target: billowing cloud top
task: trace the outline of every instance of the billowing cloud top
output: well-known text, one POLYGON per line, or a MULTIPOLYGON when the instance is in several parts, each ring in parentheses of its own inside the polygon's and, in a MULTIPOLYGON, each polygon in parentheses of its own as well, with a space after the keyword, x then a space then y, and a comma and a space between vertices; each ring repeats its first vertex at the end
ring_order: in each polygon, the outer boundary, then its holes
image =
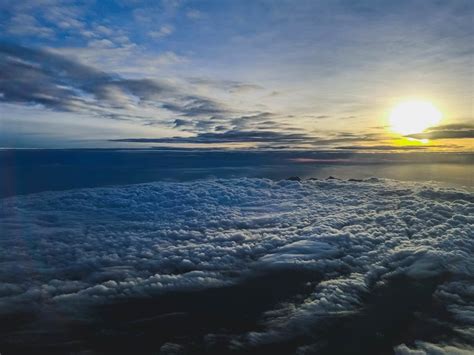
MULTIPOLYGON (((234 313, 225 307, 226 300, 240 306, 239 314, 256 318, 248 328, 224 332, 210 310, 200 324, 210 324, 202 338, 212 350, 216 339, 233 349, 265 349, 269 344, 300 347, 299 351, 314 351, 319 348, 338 350, 341 343, 328 335, 323 339, 310 334, 338 327, 338 319, 355 326, 346 335, 348 340, 360 321, 370 330, 373 312, 385 314, 391 325, 377 322, 377 329, 406 335, 392 344, 400 354, 409 353, 409 348, 429 349, 448 347, 467 349, 472 342, 474 321, 472 280, 474 276, 472 228, 474 195, 462 190, 443 188, 429 184, 416 184, 374 179, 353 182, 334 180, 304 181, 274 181, 262 179, 233 179, 182 183, 155 183, 120 187, 48 192, 1 200, 0 219, 0 315, 30 314, 35 323, 32 332, 12 333, 1 341, 7 345, 27 343, 38 327, 58 327, 77 313, 94 317, 93 306, 139 298, 158 297, 168 307, 158 317, 151 309, 140 319, 128 320, 131 332, 137 331, 138 324, 179 324, 193 320, 198 310, 188 309, 184 316, 178 300, 197 297, 204 307, 222 292, 219 302, 230 318, 234 313), (432 335, 406 332, 397 328, 396 318, 407 309, 419 312, 417 320, 433 331, 432 335), (260 307, 262 294, 269 298, 264 301, 270 308, 260 307), (176 301, 165 297, 172 293, 176 301), (421 340, 414 346, 413 339, 421 340)), ((160 340, 188 346, 186 338, 180 337, 177 329, 176 338, 170 335, 160 340)))

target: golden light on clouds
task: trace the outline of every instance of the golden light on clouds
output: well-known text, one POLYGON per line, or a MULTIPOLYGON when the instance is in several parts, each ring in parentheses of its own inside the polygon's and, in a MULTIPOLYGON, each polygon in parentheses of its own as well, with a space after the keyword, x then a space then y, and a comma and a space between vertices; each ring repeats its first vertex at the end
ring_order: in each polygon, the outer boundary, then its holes
POLYGON ((395 146, 400 146, 405 147, 410 146, 414 147, 421 146, 425 145, 429 143, 429 139, 419 139, 403 137, 401 137, 392 140, 392 144, 395 146))
POLYGON ((403 135, 407 135, 421 133, 428 128, 437 125, 441 120, 443 115, 432 103, 424 101, 407 101, 399 104, 391 111, 389 118, 389 125, 391 130, 396 133, 403 135))

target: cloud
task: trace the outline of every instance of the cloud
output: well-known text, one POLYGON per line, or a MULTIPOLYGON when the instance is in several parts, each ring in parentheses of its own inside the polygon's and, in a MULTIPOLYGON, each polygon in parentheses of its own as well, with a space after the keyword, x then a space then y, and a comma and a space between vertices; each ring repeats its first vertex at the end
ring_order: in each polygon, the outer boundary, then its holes
POLYGON ((152 31, 148 32, 148 35, 152 38, 156 39, 160 39, 171 35, 174 31, 175 30, 173 26, 169 25, 163 25, 156 31, 152 31))
POLYGON ((474 129, 474 124, 466 123, 455 123, 457 124, 453 124, 441 125, 428 128, 427 131, 435 131, 454 130, 469 130, 474 129))
MULTIPOLYGON (((225 110, 220 104, 208 98, 184 92, 172 85, 161 81, 148 79, 127 79, 112 73, 107 73, 77 62, 69 58, 44 50, 27 48, 2 42, 0 49, 2 56, 0 63, 0 90, 2 94, 1 101, 10 103, 25 104, 38 104, 50 109, 61 111, 77 112, 96 116, 129 118, 134 115, 138 118, 144 115, 139 109, 153 110, 156 116, 160 109, 191 117, 206 115, 216 115, 223 114, 225 110)), ((109 40, 94 40, 92 46, 114 46, 109 40)), ((147 112, 148 120, 155 120, 153 113, 147 112)))
POLYGON ((474 138, 474 130, 468 130, 456 131, 451 130, 447 131, 439 131, 423 133, 410 135, 409 137, 419 139, 430 139, 434 140, 439 139, 455 139, 474 138))
POLYGON ((186 12, 186 16, 190 19, 195 20, 199 20, 205 18, 206 16, 203 12, 196 9, 188 9, 186 12))
POLYGON ((435 146, 431 145, 427 146, 400 146, 384 145, 364 146, 360 146, 354 145, 352 146, 340 146, 335 148, 335 149, 344 150, 364 150, 385 151, 408 150, 423 150, 430 149, 438 147, 442 148, 446 148, 446 146, 435 146))
POLYGON ((416 344, 415 348, 410 348, 404 344, 400 345, 395 348, 395 355, 418 355, 441 354, 466 355, 473 354, 474 348, 470 346, 454 345, 443 345, 445 344, 438 345, 420 341, 416 341, 415 344, 416 344))
MULTIPOLYGON (((59 326, 47 312, 60 312, 61 317, 70 317, 77 312, 82 314, 91 307, 121 300, 185 294, 197 298, 196 290, 229 290, 230 294, 248 291, 241 314, 257 309, 256 322, 229 335, 218 326, 211 332, 223 338, 221 346, 259 352, 269 344, 291 346, 294 351, 328 346, 324 342, 332 326, 336 335, 345 330, 338 322, 371 322, 365 312, 406 312, 412 308, 406 304, 420 298, 422 318, 433 326, 446 323, 457 335, 445 336, 443 344, 436 345, 438 339, 420 339, 441 347, 468 344, 467 329, 474 326, 472 291, 474 241, 471 237, 473 219, 470 213, 474 200, 472 193, 428 183, 406 183, 375 179, 353 182, 340 180, 298 181, 274 181, 263 179, 238 179, 199 181, 184 183, 161 182, 126 186, 39 193, 0 200, 0 229, 2 233, 0 255, 0 316, 33 310, 46 316, 39 320, 50 329, 59 326), (255 286, 245 288, 245 281, 260 280, 273 294, 282 293, 280 302, 263 299, 266 308, 259 306, 259 294, 251 293, 255 286), (441 307, 430 312, 425 305, 441 307), (398 296, 390 299, 392 292, 399 292, 398 296), (285 282, 285 272, 292 274, 285 282)), ((405 351, 402 343, 418 338, 411 333, 404 338, 406 327, 390 323, 389 329, 396 329, 396 344, 390 338, 387 346, 400 345, 397 351, 405 351)), ((25 332, 14 335, 16 340, 24 343, 31 334, 25 332)), ((187 347, 186 337, 176 337, 172 342, 187 347)), ((349 328, 351 332, 372 328, 360 325, 349 328)), ((226 297, 218 300, 225 307, 226 297)), ((374 317, 380 326, 381 317, 374 317)))
POLYGON ((14 35, 21 36, 36 36, 46 38, 54 38, 55 34, 54 30, 48 27, 43 26, 39 23, 35 17, 27 14, 17 14, 11 18, 10 23, 8 27, 8 32, 14 35))
POLYGON ((422 133, 409 135, 408 137, 419 139, 434 139, 432 140, 441 139, 455 139, 474 138, 474 125, 467 123, 462 123, 460 124, 454 124, 442 125, 434 127, 427 129, 427 131, 422 133))
MULTIPOLYGON (((197 131, 202 131, 192 136, 180 136, 160 138, 129 138, 113 139, 109 141, 122 142, 149 143, 180 144, 212 144, 235 143, 264 143, 260 147, 272 147, 281 144, 288 144, 294 147, 299 145, 312 146, 326 146, 337 147, 338 143, 357 142, 369 142, 377 140, 377 136, 369 134, 363 135, 348 135, 339 133, 329 134, 325 137, 320 137, 302 132, 297 129, 292 129, 279 122, 267 119, 277 116, 268 112, 264 112, 252 115, 229 118, 210 117, 210 119, 198 120, 184 120, 178 119, 173 122, 175 127, 180 128, 184 131, 195 133, 197 131), (208 132, 213 129, 215 132, 208 132)), ((183 111, 183 115, 188 116, 192 116, 200 112, 200 108, 194 110, 191 105, 188 109, 191 114, 183 111)))
POLYGON ((111 48, 115 47, 114 43, 111 41, 107 39, 95 39, 88 42, 88 47, 95 48, 111 48))
POLYGON ((187 60, 187 58, 179 55, 171 51, 167 51, 157 56, 151 61, 147 63, 159 66, 171 65, 176 64, 185 63, 187 60))
POLYGON ((243 93, 250 93, 261 90, 265 89, 260 85, 232 80, 218 80, 206 78, 196 77, 192 77, 187 80, 193 84, 206 87, 215 88, 227 91, 234 94, 243 93))
POLYGON ((231 93, 235 93, 252 92, 260 90, 264 89, 263 88, 262 86, 254 84, 236 83, 235 83, 230 90, 231 93))
MULTIPOLYGON (((305 134, 299 133, 289 133, 269 131, 242 131, 237 130, 233 131, 228 131, 220 133, 201 133, 192 137, 151 138, 128 138, 111 140, 111 141, 122 142, 160 143, 226 143, 242 143, 246 142, 257 143, 280 143, 284 142, 289 143, 303 143, 309 140, 311 138, 305 134)), ((184 121, 178 121, 178 126, 183 125, 184 121)))
POLYGON ((87 25, 84 21, 83 13, 85 4, 75 4, 71 2, 66 2, 58 0, 38 1, 23 0, 21 1, 4 1, 0 6, 6 18, 5 25, 6 33, 10 34, 16 37, 34 38, 41 41, 57 40, 65 35, 71 36, 86 32, 87 25))

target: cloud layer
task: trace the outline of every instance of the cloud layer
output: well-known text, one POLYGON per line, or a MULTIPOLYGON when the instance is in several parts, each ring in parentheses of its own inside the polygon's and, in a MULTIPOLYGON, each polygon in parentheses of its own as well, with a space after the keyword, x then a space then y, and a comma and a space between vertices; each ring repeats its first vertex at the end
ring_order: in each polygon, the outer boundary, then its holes
POLYGON ((163 81, 148 79, 126 79, 116 74, 104 72, 53 52, 45 50, 28 48, 8 43, 0 43, 0 77, 0 102, 21 104, 40 105, 50 109, 65 112, 76 112, 91 115, 117 119, 136 120, 144 122, 157 122, 154 117, 160 110, 187 117, 200 117, 204 115, 219 115, 224 113, 225 109, 216 102, 210 99, 189 93, 182 92, 176 87, 163 81))
MULTIPOLYGON (((324 326, 326 317, 339 317, 364 311, 366 298, 379 288, 401 278, 424 283, 436 279, 431 299, 449 313, 448 322, 455 335, 439 344, 398 344, 397 352, 403 354, 426 350, 408 350, 448 346, 467 349, 472 344, 474 327, 472 285, 474 274, 472 230, 474 196, 468 192, 425 184, 416 184, 374 179, 358 182, 332 180, 295 182, 258 179, 233 179, 184 183, 156 183, 118 187, 49 192, 0 200, 0 245, 0 313, 2 317, 23 312, 42 314, 43 322, 51 322, 51 313, 71 318, 91 307, 117 300, 165 295, 170 292, 194 291, 239 284, 262 273, 309 272, 313 275, 304 288, 285 301, 262 313, 259 327, 241 334, 227 335, 227 347, 246 350, 305 336, 303 343, 298 345, 299 351, 318 348, 322 340, 307 334, 308 330, 324 326)), ((12 342, 24 340, 25 334, 10 337, 12 342)))

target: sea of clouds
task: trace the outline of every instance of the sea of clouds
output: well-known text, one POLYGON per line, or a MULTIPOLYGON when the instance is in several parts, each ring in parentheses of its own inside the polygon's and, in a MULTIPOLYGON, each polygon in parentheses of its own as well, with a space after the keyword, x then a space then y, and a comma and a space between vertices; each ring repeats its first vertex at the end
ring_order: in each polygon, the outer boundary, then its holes
MULTIPOLYGON (((304 294, 280 303, 262 315, 259 329, 234 336, 229 342, 230 347, 242 349, 300 336, 331 316, 360 312, 369 293, 394 279, 402 277, 418 281, 439 278, 431 300, 441 305, 449 315, 449 326, 455 334, 452 338, 429 342, 416 339, 409 344, 394 344, 396 354, 452 353, 457 354, 472 353, 474 334, 474 239, 473 230, 474 194, 465 190, 441 187, 433 183, 413 183, 376 179, 357 181, 328 180, 282 181, 246 178, 187 182, 160 182, 136 185, 51 192, 0 199, 0 315, 30 312, 45 314, 52 310, 70 315, 81 314, 89 307, 129 298, 158 296, 169 292, 207 289, 237 284, 256 275, 283 270, 300 270, 321 275, 318 281, 309 281, 304 294)), ((301 353, 314 351, 314 344, 306 344, 297 350, 301 353)), ((172 347, 177 344, 164 344, 162 351, 172 347)))

